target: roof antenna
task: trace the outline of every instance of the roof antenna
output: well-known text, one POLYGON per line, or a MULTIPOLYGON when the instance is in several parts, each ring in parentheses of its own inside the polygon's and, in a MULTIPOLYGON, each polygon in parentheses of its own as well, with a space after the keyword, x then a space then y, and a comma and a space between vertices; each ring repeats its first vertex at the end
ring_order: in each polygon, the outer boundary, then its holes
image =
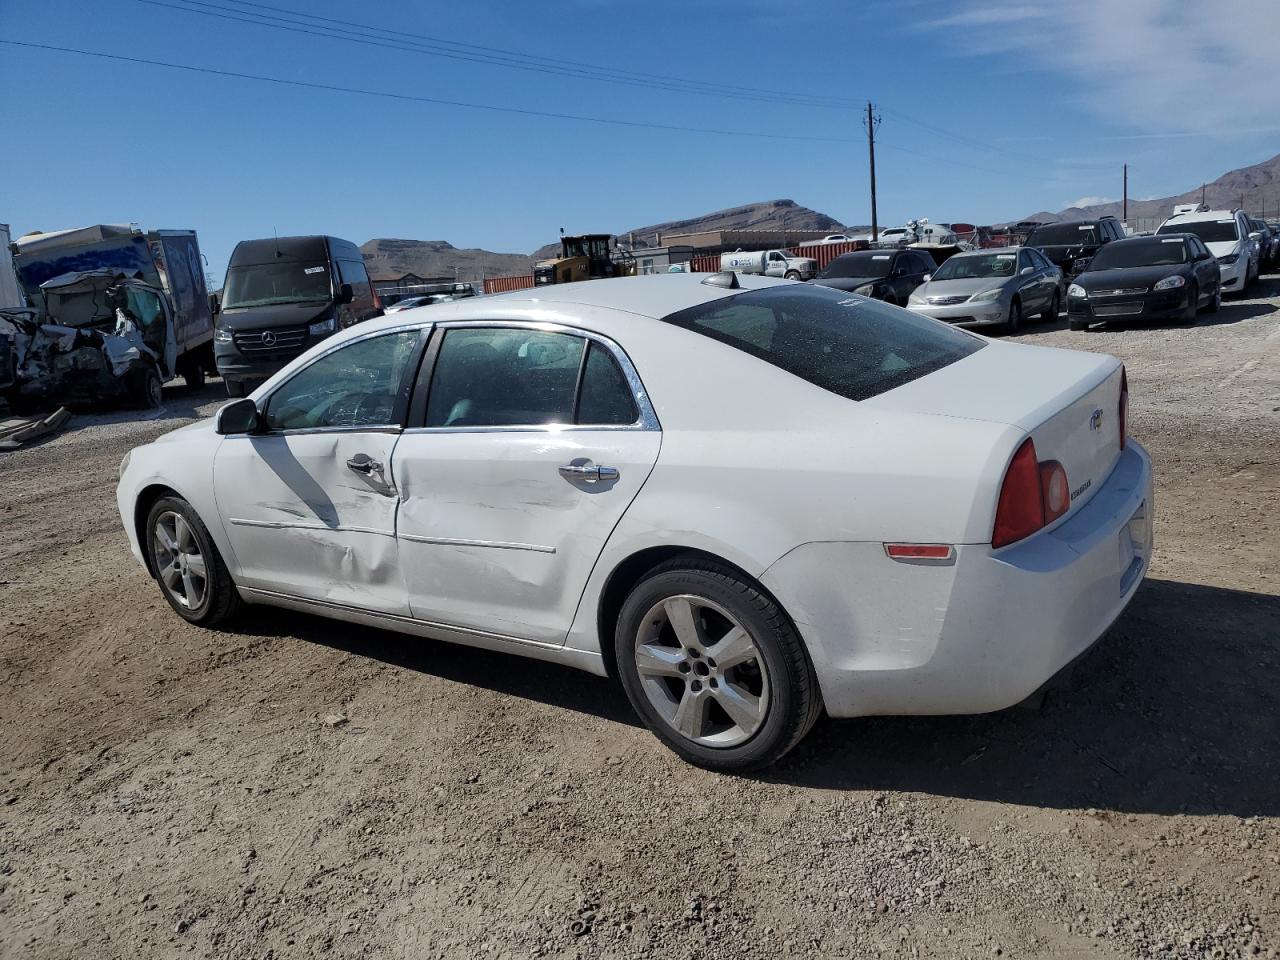
POLYGON ((278 228, 273 224, 273 236, 275 243, 275 253, 277 258, 283 257, 278 244, 278 228))

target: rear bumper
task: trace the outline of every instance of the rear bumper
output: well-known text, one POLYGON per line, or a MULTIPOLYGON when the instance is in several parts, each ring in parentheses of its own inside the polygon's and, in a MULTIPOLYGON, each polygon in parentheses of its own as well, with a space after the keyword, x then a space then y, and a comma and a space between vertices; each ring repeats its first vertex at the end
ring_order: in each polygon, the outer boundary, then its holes
POLYGON ((891 714, 968 714, 1000 710, 1026 699, 1096 642, 1129 603, 1147 571, 1151 555, 1154 500, 1150 459, 1141 446, 1131 441, 1107 481, 1087 504, 1061 525, 998 551, 981 544, 958 546, 952 562, 907 564, 888 560, 880 543, 809 543, 792 551, 768 569, 761 580, 791 615, 812 657, 828 713, 839 717, 891 714))

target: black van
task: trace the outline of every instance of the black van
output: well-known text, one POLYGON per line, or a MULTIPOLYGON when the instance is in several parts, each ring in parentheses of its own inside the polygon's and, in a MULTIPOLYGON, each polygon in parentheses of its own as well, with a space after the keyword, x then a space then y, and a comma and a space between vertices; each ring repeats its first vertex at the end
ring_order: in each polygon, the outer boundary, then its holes
POLYGON ((218 310, 214 342, 215 360, 230 397, 243 397, 258 382, 270 376, 299 354, 337 330, 380 315, 383 311, 368 276, 360 250, 352 242, 329 236, 303 236, 240 241, 232 252, 218 310))

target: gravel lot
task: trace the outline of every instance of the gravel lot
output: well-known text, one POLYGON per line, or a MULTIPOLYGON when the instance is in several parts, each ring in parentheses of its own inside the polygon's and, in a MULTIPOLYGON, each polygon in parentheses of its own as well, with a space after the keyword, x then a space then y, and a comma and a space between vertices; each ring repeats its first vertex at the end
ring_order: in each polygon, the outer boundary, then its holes
POLYGON ((0 956, 11 957, 709 957, 1275 956, 1280 948, 1280 317, 1278 277, 1194 327, 1070 333, 1063 325, 1029 328, 1022 341, 1111 352, 1128 362, 1132 428, 1158 462, 1157 550, 1150 578, 1108 638, 1042 707, 973 718, 825 720, 784 763, 759 779, 718 776, 683 765, 635 722, 620 689, 563 668, 261 609, 222 634, 186 626, 128 554, 113 500, 117 463, 126 450, 218 407, 220 382, 195 395, 173 384, 157 417, 79 416, 62 436, 0 458, 0 724, 0 956))

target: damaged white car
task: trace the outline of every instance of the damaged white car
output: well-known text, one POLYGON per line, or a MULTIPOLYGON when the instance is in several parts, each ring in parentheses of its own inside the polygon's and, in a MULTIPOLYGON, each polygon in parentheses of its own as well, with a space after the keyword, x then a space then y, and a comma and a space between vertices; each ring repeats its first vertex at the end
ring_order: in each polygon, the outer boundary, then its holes
POLYGON ((38 310, 11 310, 0 312, 0 362, 0 389, 13 409, 28 409, 52 403, 89 404, 108 399, 143 408, 160 406, 163 382, 173 377, 177 352, 171 312, 163 292, 147 283, 107 270, 63 274, 40 285, 41 304, 38 310))

